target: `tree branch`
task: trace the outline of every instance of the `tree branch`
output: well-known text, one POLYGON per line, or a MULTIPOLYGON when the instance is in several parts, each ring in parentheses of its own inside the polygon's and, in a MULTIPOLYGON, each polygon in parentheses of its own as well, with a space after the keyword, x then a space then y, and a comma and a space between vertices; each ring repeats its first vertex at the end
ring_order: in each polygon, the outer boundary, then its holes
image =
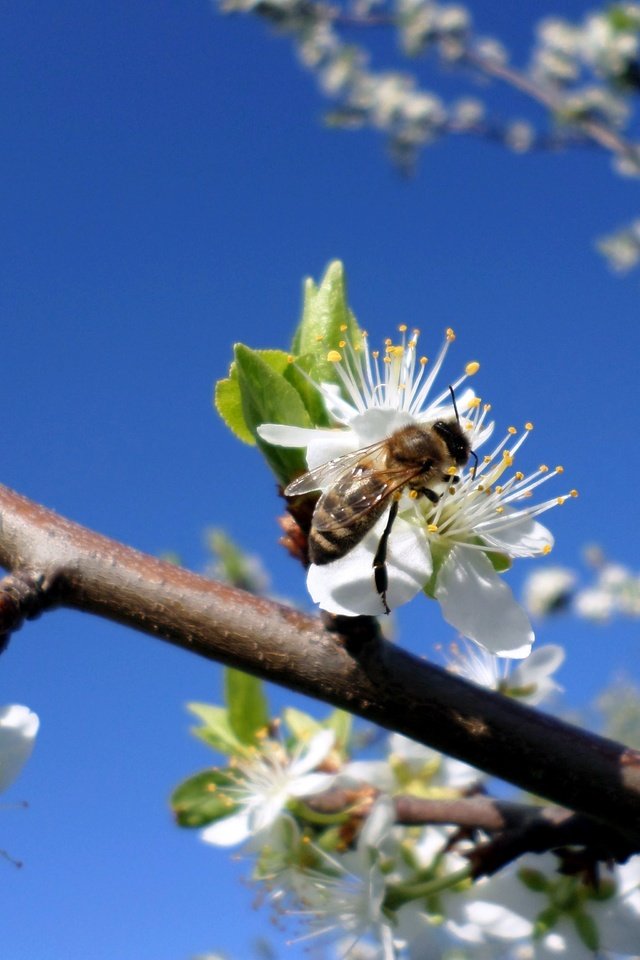
POLYGON ((0 565, 38 586, 39 607, 64 606, 93 613, 165 640, 201 656, 233 666, 347 710, 471 764, 526 790, 599 820, 640 847, 640 753, 530 709, 507 698, 472 685, 383 641, 369 617, 335 621, 330 631, 319 620, 272 601, 220 584, 136 551, 82 527, 0 485, 0 565))

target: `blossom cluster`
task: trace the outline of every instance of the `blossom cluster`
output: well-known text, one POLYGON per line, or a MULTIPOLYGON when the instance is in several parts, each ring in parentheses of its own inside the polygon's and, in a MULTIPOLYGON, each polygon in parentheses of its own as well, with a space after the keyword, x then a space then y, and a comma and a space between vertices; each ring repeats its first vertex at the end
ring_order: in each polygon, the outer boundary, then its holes
MULTIPOLYGON (((640 146, 630 134, 640 80, 640 2, 621 2, 586 15, 581 23, 549 16, 539 23, 528 64, 520 69, 511 65, 509 52, 497 38, 476 33, 468 6, 425 0, 345 0, 342 5, 320 0, 219 0, 222 11, 257 14, 292 41, 302 64, 314 75, 321 91, 334 104, 327 116, 327 124, 347 129, 369 127, 383 134, 395 163, 408 170, 414 166, 420 150, 446 135, 471 135, 500 143, 517 153, 592 141, 612 152, 614 168, 620 175, 640 176, 640 146), (407 57, 434 56, 447 68, 462 66, 464 80, 476 74, 497 77, 548 109, 548 124, 543 128, 520 115, 503 120, 504 109, 496 110, 479 97, 477 90, 449 101, 436 88, 424 88, 415 72, 374 67, 366 44, 353 42, 353 29, 346 40, 344 25, 357 26, 362 38, 368 25, 385 24, 397 31, 398 45, 407 57)), ((599 247, 616 269, 628 269, 638 262, 633 224, 600 241, 599 247)), ((485 99, 497 88, 485 89, 485 99)))
MULTIPOLYGON (((249 730, 230 701, 228 710, 200 705, 193 708, 204 724, 195 732, 230 756, 228 768, 205 771, 179 787, 173 798, 179 822, 201 828, 202 841, 219 847, 239 847, 254 862, 253 881, 262 892, 261 899, 290 930, 293 941, 317 941, 341 957, 369 957, 378 960, 444 960, 452 956, 473 960, 563 957, 579 960, 635 955, 640 917, 640 856, 601 874, 598 884, 584 875, 558 873, 558 861, 550 854, 522 857, 494 875, 472 883, 468 857, 470 842, 449 828, 418 821, 411 826, 398 825, 395 805, 401 801, 455 800, 488 789, 481 772, 395 734, 383 743, 378 758, 360 760, 353 757, 354 738, 347 715, 334 713, 322 723, 297 710, 286 710, 281 721, 269 720, 264 728, 249 730), (345 798, 333 808, 325 801, 335 795, 345 798)), ((501 661, 478 648, 473 654, 458 648, 452 668, 470 679, 531 703, 547 702, 558 688, 553 675, 564 657, 558 647, 543 647, 513 670, 511 660, 501 661)), ((257 681, 245 678, 258 698, 257 681)), ((248 705, 247 688, 241 692, 235 692, 248 705)))

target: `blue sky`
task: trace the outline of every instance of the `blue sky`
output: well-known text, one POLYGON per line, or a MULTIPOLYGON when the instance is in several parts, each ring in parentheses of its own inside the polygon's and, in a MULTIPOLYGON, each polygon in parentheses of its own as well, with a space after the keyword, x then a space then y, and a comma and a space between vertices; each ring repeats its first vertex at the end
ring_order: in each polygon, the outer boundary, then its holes
MULTIPOLYGON (((302 280, 338 257, 346 263, 352 306, 372 339, 392 335, 399 322, 421 327, 426 350, 433 354, 447 325, 458 332, 451 377, 470 359, 482 361, 476 389, 491 401, 499 426, 535 421, 523 467, 560 462, 582 496, 548 518, 557 538, 555 561, 574 565, 585 543, 596 540, 613 557, 634 566, 639 515, 636 435, 639 281, 612 277, 594 249, 593 238, 638 214, 636 185, 612 176, 609 158, 596 152, 515 158, 490 145, 468 141, 441 143, 426 154, 413 181, 395 175, 375 134, 329 132, 318 123, 324 104, 286 45, 246 18, 221 18, 205 0, 107 5, 98 0, 42 5, 29 0, 5 4, 0 42, 2 231, 0 235, 2 342, 3 482, 69 517, 150 553, 174 550, 195 570, 205 564, 204 528, 222 524, 243 546, 264 556, 276 592, 306 605, 303 574, 277 546, 276 489, 257 454, 231 437, 211 409, 212 383, 227 373, 233 341, 286 348, 298 315, 302 280)), ((2 810, 0 845, 26 863, 20 872, 3 863, 3 946, 10 960, 112 959, 177 960, 215 947, 245 958, 253 938, 270 927, 238 880, 250 870, 172 826, 165 798, 180 779, 209 763, 209 754, 189 736, 185 702, 220 698, 220 673, 215 666, 113 625, 75 613, 57 611, 22 629, 3 658, 3 702, 25 702, 41 715, 42 729, 32 761, 5 800, 28 799, 30 808, 2 810)), ((565 620, 540 631, 540 641, 565 642, 569 658, 561 676, 570 706, 584 705, 617 668, 637 674, 636 625, 620 623, 604 630, 565 620)), ((418 600, 399 617, 400 641, 426 653, 452 639, 435 606, 418 600)), ((525 5, 494 5, 481 25, 524 52, 531 27, 525 5)), ((555 9, 549 2, 528 5, 533 18, 555 9)), ((503 107, 536 116, 511 96, 503 107)), ((577 13, 588 8, 574 1, 563 10, 577 13)), ((290 700, 274 690, 275 705, 290 700)))

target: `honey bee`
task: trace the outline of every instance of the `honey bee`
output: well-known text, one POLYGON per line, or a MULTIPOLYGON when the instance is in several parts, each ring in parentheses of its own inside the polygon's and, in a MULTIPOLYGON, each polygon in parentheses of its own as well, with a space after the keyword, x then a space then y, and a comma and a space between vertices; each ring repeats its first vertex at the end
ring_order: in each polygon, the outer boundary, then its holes
POLYGON ((289 497, 324 489, 314 510, 309 537, 309 558, 313 564, 325 565, 344 556, 359 543, 375 524, 390 504, 389 516, 373 559, 374 582, 385 612, 391 612, 387 602, 388 576, 386 561, 388 540, 398 511, 398 504, 401 493, 406 488, 416 496, 424 496, 432 503, 437 503, 442 495, 432 487, 459 482, 455 469, 465 466, 471 456, 477 459, 459 421, 454 399, 455 420, 439 420, 427 425, 412 424, 401 428, 388 437, 372 445, 327 462, 297 478, 286 487, 284 494, 289 497))

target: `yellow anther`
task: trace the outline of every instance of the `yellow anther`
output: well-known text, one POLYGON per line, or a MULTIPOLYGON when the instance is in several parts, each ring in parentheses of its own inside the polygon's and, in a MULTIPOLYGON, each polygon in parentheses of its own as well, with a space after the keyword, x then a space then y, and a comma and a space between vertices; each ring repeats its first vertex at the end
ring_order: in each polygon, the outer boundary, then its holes
POLYGON ((469 402, 469 407, 470 409, 474 409, 479 407, 481 402, 481 398, 477 397, 474 396, 469 402))
POLYGON ((456 489, 454 486, 450 486, 448 489, 449 494, 452 495, 456 493, 456 489))
POLYGON ((579 494, 577 489, 572 489, 569 494, 572 498, 575 498, 579 496, 579 494))
POLYGON ((446 333, 445 331, 446 339, 448 342, 452 342, 456 338, 455 333, 452 328, 447 328, 446 333))
POLYGON ((495 487, 495 491, 497 494, 501 494, 502 493, 504 488, 503 487, 502 485, 498 485, 495 487))
POLYGON ((503 506, 499 506, 495 508, 496 513, 500 514, 504 513, 504 508, 503 506))
POLYGON ((339 328, 340 332, 346 332, 347 328, 348 330, 348 325, 346 324, 341 324, 339 328))
POLYGON ((316 335, 315 339, 317 343, 318 342, 322 342, 324 338, 323 337, 322 335, 316 335))
POLYGON ((519 471, 515 473, 515 478, 518 482, 523 480, 525 475, 520 471, 519 471))
POLYGON ((483 457, 483 461, 486 465, 487 464, 491 463, 492 457, 488 455, 486 455, 483 457))
POLYGON ((420 334, 420 329, 418 328, 414 328, 412 331, 413 336, 417 338, 420 334))
POLYGON ((377 360, 379 357, 379 351, 375 350, 377 351, 372 351, 372 355, 373 359, 377 360))
POLYGON ((392 346, 393 341, 392 340, 391 338, 386 338, 384 342, 385 346, 388 347, 392 346))
POLYGON ((409 350, 415 350, 417 344, 415 340, 412 340, 408 341, 407 346, 409 350))
POLYGON ((327 361, 334 362, 340 362, 342 359, 342 357, 338 350, 330 350, 327 354, 327 361))
POLYGON ((565 503, 566 497, 562 496, 559 496, 556 501, 557 505, 562 505, 565 503))
POLYGON ((491 409, 491 404, 486 404, 483 406, 483 410, 485 413, 490 411, 491 409))
POLYGON ((338 346, 340 347, 338 348, 344 349, 345 345, 346 347, 346 341, 344 340, 340 340, 338 346))
POLYGON ((511 427, 508 427, 507 431, 510 435, 514 435, 517 434, 517 429, 513 426, 509 426, 511 427))
POLYGON ((412 499, 417 499, 419 495, 417 491, 413 489, 409 491, 409 497, 412 499))
POLYGON ((484 490, 484 486, 483 484, 479 484, 477 488, 478 493, 479 492, 483 492, 484 490))
POLYGON ((391 359, 388 355, 383 358, 383 362, 389 364, 391 363, 391 359))
POLYGON ((541 464, 538 469, 539 469, 539 472, 544 473, 548 472, 549 468, 546 464, 541 464))
POLYGON ((507 466, 512 466, 514 459, 509 450, 504 450, 502 456, 503 463, 507 466))
POLYGON ((467 376, 472 376, 477 373, 480 368, 480 364, 476 361, 472 361, 467 364, 465 368, 465 372, 467 376))
POLYGON ((455 476, 457 468, 454 466, 452 466, 448 468, 447 472, 449 476, 455 476))
POLYGON ((293 356, 289 354, 287 357, 287 363, 291 364, 292 363, 294 362, 294 358, 293 356))
POLYGON ((398 331, 402 333, 405 333, 407 330, 407 325, 405 324, 400 324, 398 327, 398 331))
POLYGON ((218 788, 216 784, 214 783, 208 783, 206 787, 207 792, 209 792, 214 793, 218 788))
POLYGON ((422 356, 419 361, 419 363, 423 366, 425 366, 427 364, 428 360, 429 359, 425 356, 422 356))
POLYGON ((435 524, 428 524, 427 527, 427 531, 430 533, 437 533, 438 531, 438 526, 435 524))
POLYGON ((543 547, 541 551, 543 555, 547 555, 551 552, 552 548, 553 547, 549 544, 548 544, 543 547))
POLYGON ((533 423, 529 422, 525 423, 525 427, 524 427, 526 431, 530 431, 533 430, 534 426, 533 423))
POLYGON ((361 332, 361 336, 364 340, 365 339, 368 337, 368 333, 366 330, 362 330, 361 332))
POLYGON ((564 467, 560 465, 559 465, 555 467, 555 473, 560 474, 564 473, 564 467))

